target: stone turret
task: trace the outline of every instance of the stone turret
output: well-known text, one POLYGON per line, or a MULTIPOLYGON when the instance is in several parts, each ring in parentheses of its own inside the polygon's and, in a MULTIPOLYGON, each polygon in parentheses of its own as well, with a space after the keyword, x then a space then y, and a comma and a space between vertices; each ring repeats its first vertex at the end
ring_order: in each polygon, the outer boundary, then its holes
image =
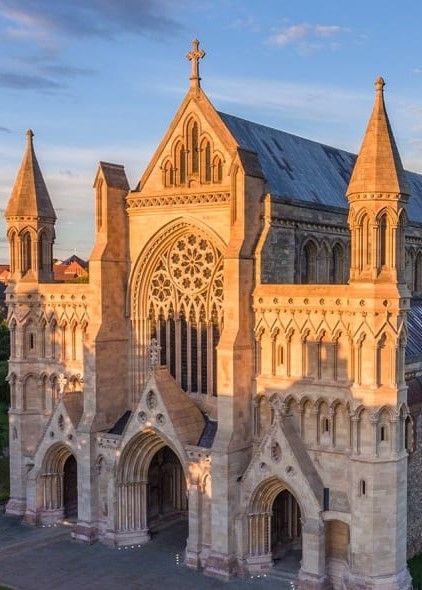
POLYGON ((31 282, 35 281, 48 282, 53 280, 52 265, 53 252, 52 252, 55 235, 54 227, 56 216, 42 173, 35 154, 33 142, 33 132, 29 129, 26 134, 26 145, 22 162, 5 212, 10 250, 12 282, 21 281, 31 282))
POLYGON ((384 80, 380 76, 375 83, 376 91, 375 102, 360 151, 348 186, 347 195, 350 204, 349 215, 349 222, 352 238, 352 255, 350 279, 354 281, 400 283, 404 281, 404 245, 405 207, 409 193, 405 175, 386 110, 384 99, 384 80))

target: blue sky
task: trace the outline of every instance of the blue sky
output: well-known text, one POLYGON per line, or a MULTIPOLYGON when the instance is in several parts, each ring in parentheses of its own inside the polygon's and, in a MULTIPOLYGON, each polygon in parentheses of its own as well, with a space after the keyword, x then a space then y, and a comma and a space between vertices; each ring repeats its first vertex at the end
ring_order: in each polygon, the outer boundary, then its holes
MULTIPOLYGON (((26 128, 34 129, 36 150, 59 220, 57 224, 56 255, 62 258, 76 250, 80 256, 88 256, 93 242, 93 203, 92 184, 99 159, 125 164, 130 186, 134 187, 188 88, 190 68, 185 56, 195 35, 208 54, 201 64, 202 86, 218 109, 357 152, 373 101, 373 81, 378 74, 385 76, 388 109, 405 166, 422 172, 422 38, 420 34, 422 3, 416 0, 398 3, 375 0, 322 0, 316 1, 248 0, 71 0, 0 0, 0 207, 4 209, 20 162, 26 128)), ((4 222, 1 226, 0 262, 8 259, 4 222)))

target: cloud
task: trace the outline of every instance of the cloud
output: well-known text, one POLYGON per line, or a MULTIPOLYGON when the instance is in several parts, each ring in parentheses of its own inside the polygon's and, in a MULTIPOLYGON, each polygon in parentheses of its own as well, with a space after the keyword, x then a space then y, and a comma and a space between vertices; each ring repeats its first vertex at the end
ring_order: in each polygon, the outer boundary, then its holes
POLYGON ((42 66, 39 70, 48 76, 57 77, 65 77, 88 76, 93 75, 97 72, 93 69, 87 68, 75 67, 65 64, 54 63, 42 66))
POLYGON ((4 126, 0 126, 0 133, 5 133, 10 134, 12 132, 10 128, 4 126))
POLYGON ((284 47, 289 45, 298 46, 304 49, 316 49, 320 47, 315 41, 331 38, 340 34, 349 32, 349 30, 338 25, 322 25, 320 24, 312 25, 308 23, 301 23, 286 27, 271 37, 270 41, 277 46, 284 47))
POLYGON ((0 72, 0 87, 19 90, 34 90, 55 91, 63 88, 63 85, 51 79, 41 75, 23 74, 18 74, 11 72, 0 72))
MULTIPOLYGON (((42 45, 48 44, 55 38, 59 39, 64 34, 70 37, 90 37, 113 38, 122 33, 162 35, 167 34, 178 34, 181 30, 181 24, 169 15, 173 5, 170 0, 97 0, 72 0, 72 2, 60 2, 56 0, 20 0, 18 7, 15 0, 3 0, 0 7, 0 15, 9 21, 11 26, 7 31, 8 35, 17 38, 31 39, 42 45)), ((176 5, 181 8, 183 0, 176 5)))

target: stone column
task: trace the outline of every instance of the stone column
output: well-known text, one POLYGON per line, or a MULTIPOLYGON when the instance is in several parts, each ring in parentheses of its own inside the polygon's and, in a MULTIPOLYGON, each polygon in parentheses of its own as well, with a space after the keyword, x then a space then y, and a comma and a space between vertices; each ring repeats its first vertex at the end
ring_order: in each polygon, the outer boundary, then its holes
POLYGON ((329 590, 330 584, 325 571, 325 529, 323 521, 309 518, 302 524, 302 545, 303 551, 301 568, 299 572, 299 583, 298 590, 329 590))
POLYGON ((189 535, 187 542, 185 560, 185 564, 192 569, 199 569, 201 564, 200 561, 200 556, 202 544, 202 493, 199 484, 195 483, 190 485, 189 492, 189 535))

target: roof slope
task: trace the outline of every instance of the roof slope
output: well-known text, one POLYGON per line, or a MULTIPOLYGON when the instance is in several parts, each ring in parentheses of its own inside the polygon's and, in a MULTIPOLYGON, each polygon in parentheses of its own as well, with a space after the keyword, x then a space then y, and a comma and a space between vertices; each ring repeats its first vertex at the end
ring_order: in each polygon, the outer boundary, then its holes
POLYGON ((40 168, 35 153, 33 143, 33 132, 29 129, 26 134, 26 145, 23 158, 5 213, 5 217, 29 217, 44 218, 56 220, 55 212, 40 168))
MULTIPOLYGON (((269 190, 273 195, 307 203, 348 209, 348 202, 345 195, 357 156, 352 153, 310 140, 224 113, 218 113, 241 148, 257 153, 269 190)), ((410 196, 406 211, 411 221, 422 223, 422 174, 405 171, 410 196)))

